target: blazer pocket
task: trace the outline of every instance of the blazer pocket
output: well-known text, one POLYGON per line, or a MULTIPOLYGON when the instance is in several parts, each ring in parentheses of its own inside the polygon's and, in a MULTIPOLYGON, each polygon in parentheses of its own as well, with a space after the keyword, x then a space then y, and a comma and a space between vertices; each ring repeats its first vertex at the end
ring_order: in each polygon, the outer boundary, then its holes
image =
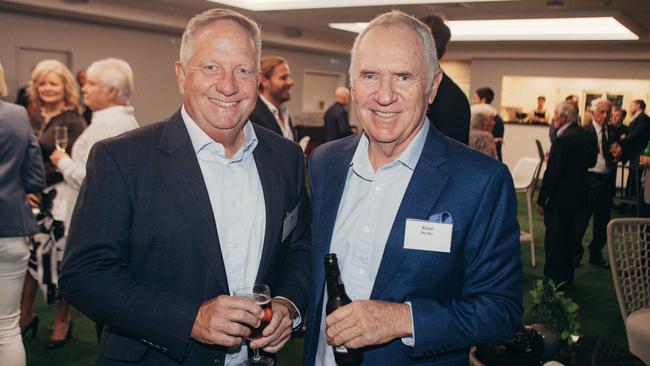
POLYGON ((105 332, 103 337, 107 337, 106 341, 102 340, 102 347, 106 348, 106 354, 108 359, 115 360, 133 362, 138 362, 143 360, 150 347, 142 342, 131 338, 107 332, 105 332))

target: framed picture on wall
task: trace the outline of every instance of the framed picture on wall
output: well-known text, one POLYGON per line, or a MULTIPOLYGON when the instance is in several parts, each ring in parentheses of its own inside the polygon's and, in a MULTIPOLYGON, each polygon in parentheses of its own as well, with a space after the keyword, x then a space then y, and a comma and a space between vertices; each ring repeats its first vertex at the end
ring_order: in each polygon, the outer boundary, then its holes
POLYGON ((626 100, 625 95, 624 93, 612 93, 608 92, 607 95, 607 99, 609 100, 613 107, 617 107, 624 108, 624 104, 626 100))
POLYGON ((583 106, 584 106, 582 117, 583 124, 586 124, 590 122, 592 118, 591 105, 592 101, 603 97, 605 93, 598 91, 583 91, 582 99, 584 102, 583 106))

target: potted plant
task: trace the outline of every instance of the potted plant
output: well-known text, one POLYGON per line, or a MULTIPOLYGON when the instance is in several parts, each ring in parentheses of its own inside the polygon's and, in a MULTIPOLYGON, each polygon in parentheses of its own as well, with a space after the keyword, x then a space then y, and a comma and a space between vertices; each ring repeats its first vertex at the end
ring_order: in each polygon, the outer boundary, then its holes
POLYGON ((534 287, 530 292, 533 304, 531 311, 532 318, 535 323, 530 326, 539 332, 544 341, 544 350, 543 359, 550 359, 557 354, 562 344, 567 346, 563 348, 567 351, 572 341, 571 336, 577 333, 580 326, 576 319, 578 315, 579 306, 561 290, 563 283, 557 285, 550 279, 537 280, 534 287))

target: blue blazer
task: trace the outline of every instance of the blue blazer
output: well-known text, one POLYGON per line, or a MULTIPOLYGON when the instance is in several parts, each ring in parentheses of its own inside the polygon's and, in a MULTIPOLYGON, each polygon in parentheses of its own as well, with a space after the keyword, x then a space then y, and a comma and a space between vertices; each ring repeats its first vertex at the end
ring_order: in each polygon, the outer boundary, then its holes
POLYGON ((41 152, 38 142, 32 131, 26 111, 23 107, 0 100, 0 238, 9 237, 23 237, 38 232, 38 227, 28 202, 26 193, 39 193, 45 186, 45 175, 41 152))
MULTIPOLYGON (((500 340, 510 337, 519 325, 523 310, 519 231, 516 215, 516 199, 510 174, 503 164, 444 136, 434 128, 430 128, 428 137, 404 196, 388 238, 370 299, 398 302, 411 302, 413 316, 415 347, 405 346, 399 338, 383 345, 364 348, 364 365, 468 365, 468 348, 475 343, 500 340), (427 220, 431 215, 448 211, 453 221, 451 252, 447 253, 403 249, 406 218, 427 220)), ((324 145, 311 155, 309 166, 313 202, 312 233, 312 276, 304 357, 304 365, 314 365, 321 319, 325 281, 323 257, 329 251, 331 238, 349 167, 360 137, 356 135, 324 145)))
MULTIPOLYGON (((132 362, 141 365, 206 365, 224 361, 225 348, 195 342, 190 336, 197 312, 202 303, 217 296, 230 294, 213 212, 197 158, 179 112, 166 121, 146 126, 94 144, 89 157, 86 177, 73 214, 60 282, 60 294, 71 304, 92 319, 106 324, 97 356, 97 365, 121 365, 132 362)), ((284 296, 293 302, 303 314, 306 306, 309 276, 309 203, 304 182, 303 154, 299 146, 259 126, 254 126, 259 141, 253 153, 265 198, 266 225, 262 255, 256 281, 270 285, 273 296, 284 296), (297 227, 282 241, 284 218, 299 206, 297 227)))

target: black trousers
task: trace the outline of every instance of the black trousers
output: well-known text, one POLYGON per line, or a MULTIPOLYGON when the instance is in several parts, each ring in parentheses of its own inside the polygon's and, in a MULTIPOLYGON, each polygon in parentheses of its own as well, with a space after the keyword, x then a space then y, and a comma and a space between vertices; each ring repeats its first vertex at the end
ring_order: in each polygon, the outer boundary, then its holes
POLYGON ((544 274, 546 278, 550 278, 557 284, 564 282, 571 284, 574 278, 574 261, 575 251, 580 242, 581 236, 581 230, 585 215, 584 210, 558 211, 547 209, 544 214, 544 221, 546 229, 544 242, 545 258, 544 274))
POLYGON ((606 244, 607 240, 607 225, 610 220, 615 190, 615 174, 599 174, 590 172, 588 175, 588 201, 587 208, 581 225, 579 246, 575 252, 580 259, 584 250, 582 246, 582 241, 590 220, 593 216, 592 236, 592 240, 589 245, 590 256, 594 256, 595 261, 603 257, 601 251, 606 244))

